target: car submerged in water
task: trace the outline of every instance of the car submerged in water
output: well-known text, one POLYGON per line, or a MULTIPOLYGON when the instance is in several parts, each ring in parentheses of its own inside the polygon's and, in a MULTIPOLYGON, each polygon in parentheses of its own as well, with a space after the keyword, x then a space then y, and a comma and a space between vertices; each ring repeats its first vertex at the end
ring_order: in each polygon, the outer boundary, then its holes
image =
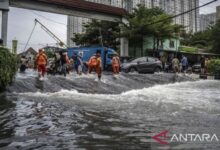
POLYGON ((134 59, 127 61, 129 62, 124 63, 121 65, 121 69, 122 71, 127 73, 130 72, 146 73, 150 73, 159 72, 162 70, 162 65, 161 61, 157 58, 151 57, 142 57, 134 59))

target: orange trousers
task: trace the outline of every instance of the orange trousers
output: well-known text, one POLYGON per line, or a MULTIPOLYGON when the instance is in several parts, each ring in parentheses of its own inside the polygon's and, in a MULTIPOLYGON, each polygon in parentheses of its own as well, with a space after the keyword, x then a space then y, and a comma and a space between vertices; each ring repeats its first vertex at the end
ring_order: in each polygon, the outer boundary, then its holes
POLYGON ((112 67, 114 75, 115 74, 119 74, 120 70, 120 67, 117 65, 113 65, 112 67))
POLYGON ((89 73, 91 73, 94 69, 97 74, 99 79, 101 78, 102 70, 100 66, 90 66, 89 64, 89 73))

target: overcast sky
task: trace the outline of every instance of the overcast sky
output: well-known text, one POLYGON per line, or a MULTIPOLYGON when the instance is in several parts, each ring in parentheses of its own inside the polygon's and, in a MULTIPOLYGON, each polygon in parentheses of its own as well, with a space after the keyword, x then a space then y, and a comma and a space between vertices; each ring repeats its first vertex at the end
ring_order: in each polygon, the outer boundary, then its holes
MULTIPOLYGON (((63 15, 47 13, 43 12, 34 11, 25 9, 15 8, 10 8, 9 14, 8 31, 8 45, 9 49, 11 46, 11 42, 13 39, 17 39, 19 43, 18 47, 18 51, 20 52, 24 50, 25 45, 27 42, 29 36, 34 26, 34 19, 36 18, 40 21, 46 26, 62 40, 66 43, 66 35, 67 27, 66 29, 67 20, 67 16, 63 15)), ((39 48, 43 47, 47 45, 55 45, 56 41, 53 39, 43 30, 41 28, 39 25, 37 25, 27 48, 32 47, 37 50, 39 48)), ((220 0, 218 0, 218 1, 201 9, 200 8, 200 13, 203 14, 211 13, 216 11, 216 6, 220 4, 220 0)), ((200 0, 200 5, 201 5, 205 3, 212 0, 200 0)), ((0 20, 0 26, 1 24, 1 19, 0 20)), ((0 16, 1 18, 1 13, 0 12, 0 16)))

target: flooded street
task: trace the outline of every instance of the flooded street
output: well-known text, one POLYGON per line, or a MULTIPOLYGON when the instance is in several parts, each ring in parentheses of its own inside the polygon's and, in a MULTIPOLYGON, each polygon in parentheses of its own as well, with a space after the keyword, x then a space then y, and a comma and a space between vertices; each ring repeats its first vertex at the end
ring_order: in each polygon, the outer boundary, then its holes
POLYGON ((194 149, 215 150, 220 149, 220 142, 173 142, 168 145, 162 145, 150 138, 164 130, 169 130, 169 135, 181 133, 191 133, 200 134, 204 133, 215 134, 220 138, 220 82, 208 80, 194 81, 188 77, 181 75, 177 76, 173 74, 122 74, 116 77, 111 75, 105 74, 101 82, 97 82, 95 75, 91 75, 79 77, 69 76, 67 78, 56 76, 49 76, 42 82, 36 81, 36 73, 30 71, 28 74, 18 74, 15 83, 8 88, 5 96, 1 96, 0 115, 0 149, 16 149, 29 150, 33 149, 46 150, 56 149, 107 150, 115 149, 126 150, 131 150, 179 149, 196 150, 194 149))

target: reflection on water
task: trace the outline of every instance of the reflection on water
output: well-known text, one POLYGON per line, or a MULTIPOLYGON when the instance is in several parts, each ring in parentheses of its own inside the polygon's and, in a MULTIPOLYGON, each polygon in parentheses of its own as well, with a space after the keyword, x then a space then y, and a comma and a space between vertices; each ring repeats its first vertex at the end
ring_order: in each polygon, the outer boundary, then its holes
POLYGON ((1 142, 0 143, 0 147, 2 147, 6 146, 11 143, 6 139, 12 138, 14 135, 14 127, 13 122, 15 118, 13 113, 15 105, 10 101, 6 99, 5 95, 2 95, 0 92, 0 138, 1 142))
POLYGON ((74 78, 70 77, 65 78, 59 77, 49 77, 43 82, 39 83, 32 77, 17 77, 16 82, 13 86, 8 88, 7 97, 1 98, 0 113, 0 148, 5 149, 70 149, 87 149, 91 150, 116 149, 123 149, 127 150, 132 149, 147 149, 151 150, 160 149, 214 149, 218 150, 220 147, 219 143, 172 143, 168 146, 164 146, 157 143, 151 139, 152 136, 166 129, 171 133, 215 133, 220 136, 220 90, 219 92, 220 82, 214 81, 205 81, 187 82, 171 84, 165 84, 177 80, 189 80, 182 77, 178 79, 171 75, 121 75, 115 79, 110 76, 104 76, 103 81, 99 82, 94 81, 94 76, 74 78), (159 83, 164 85, 160 85, 152 86, 159 83))

